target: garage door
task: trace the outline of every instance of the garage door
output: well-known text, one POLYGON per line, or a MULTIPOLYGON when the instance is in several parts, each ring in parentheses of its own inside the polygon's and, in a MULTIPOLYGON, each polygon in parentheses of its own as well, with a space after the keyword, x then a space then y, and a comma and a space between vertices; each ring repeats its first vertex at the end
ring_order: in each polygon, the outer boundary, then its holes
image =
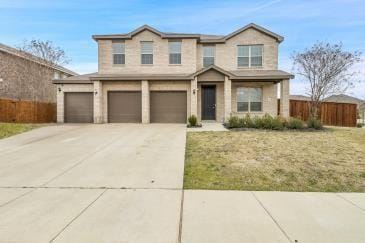
POLYGON ((141 92, 139 91, 108 91, 108 122, 113 123, 119 123, 128 122, 132 123, 141 122, 142 118, 142 113, 141 92))
POLYGON ((187 115, 187 95, 185 91, 152 91, 150 94, 150 116, 151 122, 160 123, 186 123, 187 115))
POLYGON ((68 123, 92 123, 93 121, 93 93, 91 92, 84 92, 78 93, 70 92, 66 92, 64 98, 64 102, 65 122, 68 123))

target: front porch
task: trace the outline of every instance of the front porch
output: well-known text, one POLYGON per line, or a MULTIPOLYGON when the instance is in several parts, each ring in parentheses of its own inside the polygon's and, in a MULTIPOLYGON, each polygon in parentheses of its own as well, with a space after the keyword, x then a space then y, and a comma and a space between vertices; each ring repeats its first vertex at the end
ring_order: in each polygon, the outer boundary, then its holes
POLYGON ((196 115, 199 121, 215 121, 221 123, 226 121, 232 116, 237 116, 242 117, 248 114, 255 116, 260 116, 267 114, 274 116, 278 115, 278 98, 280 98, 280 115, 284 117, 289 117, 289 77, 285 76, 281 77, 275 76, 253 76, 249 77, 240 75, 236 76, 217 67, 212 66, 197 73, 191 83, 191 102, 191 115, 196 115), (252 96, 251 99, 247 96, 252 96))

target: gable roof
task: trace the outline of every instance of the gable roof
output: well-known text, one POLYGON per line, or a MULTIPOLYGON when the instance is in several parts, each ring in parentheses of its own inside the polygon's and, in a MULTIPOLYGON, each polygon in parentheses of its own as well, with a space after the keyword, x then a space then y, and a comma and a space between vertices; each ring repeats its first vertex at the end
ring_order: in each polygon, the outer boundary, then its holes
POLYGON ((214 70, 220 73, 221 73, 226 76, 230 77, 230 78, 234 76, 233 74, 219 67, 214 65, 210 65, 210 66, 204 68, 196 72, 191 76, 195 77, 198 76, 210 70, 214 70))
POLYGON ((260 26, 253 23, 251 23, 227 35, 214 35, 198 34, 182 33, 178 33, 162 32, 148 25, 144 25, 128 33, 124 34, 97 35, 93 35, 92 38, 97 41, 97 40, 110 39, 131 39, 135 35, 143 31, 147 30, 155 34, 160 36, 162 38, 192 38, 196 39, 201 43, 225 43, 229 39, 251 28, 255 29, 260 32, 272 37, 272 38, 276 39, 280 44, 285 38, 260 26))
POLYGON ((52 66, 48 64, 43 60, 42 59, 27 52, 21 51, 12 47, 0 43, 0 51, 28 60, 36 63, 56 70, 61 72, 66 73, 73 76, 78 75, 77 73, 70 70, 59 65, 52 66))
POLYGON ((363 102, 364 102, 363 100, 359 99, 358 98, 343 94, 339 94, 341 95, 332 95, 324 99, 325 102, 329 102, 346 103, 350 103, 359 105, 363 102))
POLYGON ((311 101, 311 98, 309 96, 301 95, 290 95, 289 98, 291 100, 296 100, 307 101, 311 101))

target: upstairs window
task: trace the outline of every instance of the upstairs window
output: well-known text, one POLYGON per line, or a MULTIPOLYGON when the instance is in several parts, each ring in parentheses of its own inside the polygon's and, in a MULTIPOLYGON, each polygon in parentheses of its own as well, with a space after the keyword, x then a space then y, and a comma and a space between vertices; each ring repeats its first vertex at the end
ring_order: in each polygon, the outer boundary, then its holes
POLYGON ((258 88, 240 87, 241 88, 237 88, 237 111, 240 112, 261 112, 262 110, 262 88, 258 88))
POLYGON ((169 41, 169 64, 181 64, 181 41, 169 41))
POLYGON ((206 67, 211 66, 209 65, 214 65, 215 53, 215 46, 203 46, 203 66, 206 67))
POLYGON ((120 64, 125 64, 125 43, 123 42, 114 42, 112 43, 113 55, 113 64, 117 65, 120 64))
POLYGON ((142 41, 141 44, 141 64, 153 64, 153 42, 149 41, 142 41))
POLYGON ((238 52, 237 59, 238 67, 261 67, 262 65, 262 61, 263 45, 239 45, 238 48, 238 52))

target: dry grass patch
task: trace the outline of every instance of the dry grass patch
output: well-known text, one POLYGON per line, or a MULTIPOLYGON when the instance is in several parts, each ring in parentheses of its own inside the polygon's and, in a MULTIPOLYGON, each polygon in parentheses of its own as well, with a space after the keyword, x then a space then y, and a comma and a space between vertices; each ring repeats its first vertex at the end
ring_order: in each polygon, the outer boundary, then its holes
POLYGON ((317 132, 295 132, 291 131, 285 132, 263 131, 225 132, 212 132, 188 133, 187 142, 184 187, 188 189, 221 189, 244 190, 310 191, 344 191, 365 192, 365 129, 344 129, 334 128, 329 130, 317 132))
POLYGON ((29 124, 11 123, 0 123, 0 139, 8 137, 21 133, 31 130, 37 127, 39 127, 42 125, 29 124))

